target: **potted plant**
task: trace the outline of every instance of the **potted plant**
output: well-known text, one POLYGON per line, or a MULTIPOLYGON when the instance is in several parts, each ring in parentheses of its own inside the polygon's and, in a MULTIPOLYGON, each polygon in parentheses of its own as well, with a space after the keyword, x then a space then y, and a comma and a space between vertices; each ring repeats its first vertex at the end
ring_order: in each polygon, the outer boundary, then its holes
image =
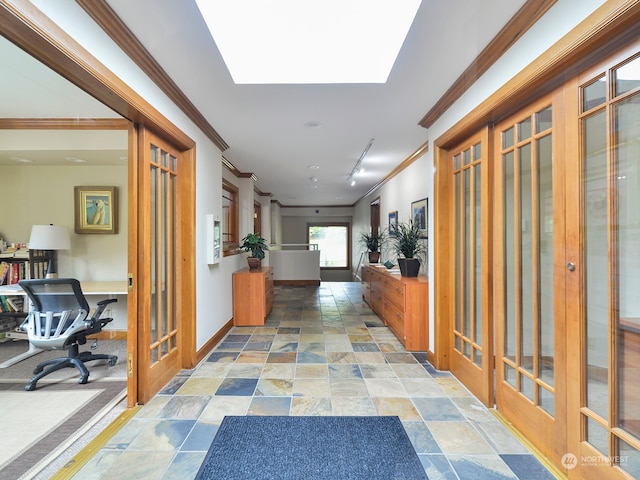
POLYGON ((393 248, 398 255, 398 262, 402 276, 409 277, 417 277, 422 262, 423 264, 426 254, 426 246, 421 239, 419 226, 410 221, 405 223, 399 223, 394 227, 392 240, 393 248))
POLYGON ((255 270, 259 268, 261 264, 261 260, 265 258, 265 251, 269 250, 268 244, 267 244, 265 239, 261 237, 259 233, 250 233, 241 240, 240 248, 246 252, 251 252, 251 255, 247 259, 250 270, 255 270))
POLYGON ((385 240, 384 233, 374 232, 362 232, 360 238, 360 242, 365 249, 368 253, 368 258, 370 263, 378 263, 380 258, 380 251, 385 240))

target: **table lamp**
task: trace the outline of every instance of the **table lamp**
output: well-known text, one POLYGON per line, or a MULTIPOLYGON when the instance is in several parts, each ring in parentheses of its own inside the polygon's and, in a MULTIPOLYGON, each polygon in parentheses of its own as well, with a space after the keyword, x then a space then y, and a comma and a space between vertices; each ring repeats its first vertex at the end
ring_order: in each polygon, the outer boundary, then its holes
POLYGON ((48 266, 46 274, 46 278, 57 278, 56 250, 66 250, 70 249, 70 239, 67 227, 50 224, 51 225, 33 225, 32 228, 29 243, 29 249, 43 250, 47 252, 48 262, 48 266))

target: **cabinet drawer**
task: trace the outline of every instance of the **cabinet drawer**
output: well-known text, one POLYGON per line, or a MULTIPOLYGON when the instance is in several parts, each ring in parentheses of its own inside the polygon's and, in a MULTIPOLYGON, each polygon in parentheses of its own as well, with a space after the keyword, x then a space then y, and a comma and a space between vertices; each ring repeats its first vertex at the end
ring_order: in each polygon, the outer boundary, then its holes
POLYGON ((405 287, 403 283, 395 279, 390 278, 387 283, 385 290, 385 294, 386 298, 396 306, 400 311, 405 311, 405 287))
POLYGON ((385 300, 384 305, 384 318, 388 326, 394 333, 403 344, 405 343, 405 326, 404 315, 403 311, 399 310, 395 305, 388 300, 385 300))

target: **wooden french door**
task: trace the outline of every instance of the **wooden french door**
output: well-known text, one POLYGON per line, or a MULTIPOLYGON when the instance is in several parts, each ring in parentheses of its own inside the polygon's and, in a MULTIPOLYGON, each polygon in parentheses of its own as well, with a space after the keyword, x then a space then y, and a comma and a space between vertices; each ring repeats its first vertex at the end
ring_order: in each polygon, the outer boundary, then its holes
POLYGON ((558 462, 566 450, 566 394, 565 373, 566 369, 564 308, 567 300, 564 295, 564 167, 559 150, 563 131, 559 126, 562 118, 561 96, 548 96, 497 125, 494 133, 495 157, 495 243, 496 407, 547 455, 558 462))
POLYGON ((137 234, 138 238, 138 328, 137 349, 138 367, 137 390, 138 401, 143 404, 155 395, 181 368, 180 336, 181 326, 179 313, 181 273, 177 255, 181 250, 179 230, 180 223, 178 203, 178 173, 182 154, 171 145, 156 136, 147 129, 141 128, 141 136, 138 166, 139 185, 137 234))
POLYGON ((575 372, 569 378, 569 447, 563 463, 572 478, 599 479, 606 478, 625 479, 640 478, 640 42, 580 76, 568 88, 567 110, 576 113, 568 121, 567 130, 571 130, 574 149, 568 152, 567 178, 573 178, 571 195, 567 196, 567 235, 569 239, 566 262, 568 294, 567 314, 571 339, 567 343, 570 371, 575 372))
POLYGON ((453 177, 453 196, 452 207, 454 252, 453 257, 454 280, 453 293, 453 334, 450 356, 450 369, 474 394, 488 406, 493 406, 494 399, 493 378, 493 324, 491 275, 492 259, 492 217, 490 196, 491 190, 491 164, 489 160, 489 147, 488 128, 448 151, 453 177))

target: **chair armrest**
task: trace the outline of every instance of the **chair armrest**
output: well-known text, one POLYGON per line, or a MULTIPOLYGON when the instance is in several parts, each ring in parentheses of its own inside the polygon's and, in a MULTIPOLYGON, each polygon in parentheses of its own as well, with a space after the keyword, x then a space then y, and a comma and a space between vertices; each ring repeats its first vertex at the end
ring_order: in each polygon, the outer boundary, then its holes
POLYGON ((91 320, 99 319, 107 305, 118 301, 118 299, 116 298, 112 298, 110 299, 105 299, 98 302, 97 303, 97 307, 94 313, 91 318, 91 320))

